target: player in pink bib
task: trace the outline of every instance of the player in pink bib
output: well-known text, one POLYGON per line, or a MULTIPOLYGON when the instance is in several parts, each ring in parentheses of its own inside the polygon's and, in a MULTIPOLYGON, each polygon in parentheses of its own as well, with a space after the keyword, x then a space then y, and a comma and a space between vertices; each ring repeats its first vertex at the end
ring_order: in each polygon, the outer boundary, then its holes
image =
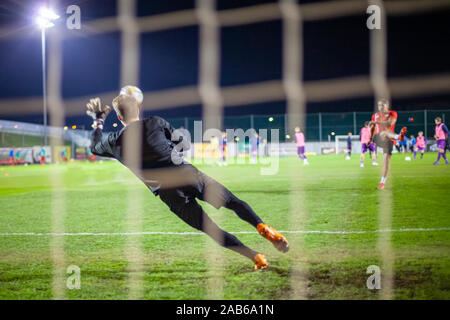
POLYGON ((372 159, 372 165, 376 166, 379 164, 377 163, 376 162, 376 157, 375 146, 373 142, 371 142, 371 129, 369 123, 369 121, 366 121, 363 128, 361 129, 360 134, 361 146, 360 165, 361 169, 364 165, 365 152, 369 151, 371 153, 372 159))
POLYGON ((419 149, 421 153, 421 155, 420 159, 422 160, 423 158, 425 148, 427 144, 427 140, 426 139, 423 135, 423 131, 419 131, 418 134, 418 136, 416 138, 416 146, 417 150, 415 148, 414 153, 414 161, 416 158, 417 152, 419 149))
POLYGON ((304 161, 304 165, 308 165, 309 164, 307 158, 305 154, 305 138, 303 132, 302 133, 299 127, 296 127, 295 130, 295 142, 296 140, 297 151, 298 157, 304 161))
POLYGON ((436 126, 435 129, 435 138, 437 142, 438 152, 438 156, 437 161, 433 164, 435 165, 439 164, 439 159, 440 161, 441 155, 444 159, 446 164, 448 165, 448 160, 445 153, 446 153, 446 144, 449 132, 447 126, 443 123, 441 118, 436 116, 435 121, 436 126))

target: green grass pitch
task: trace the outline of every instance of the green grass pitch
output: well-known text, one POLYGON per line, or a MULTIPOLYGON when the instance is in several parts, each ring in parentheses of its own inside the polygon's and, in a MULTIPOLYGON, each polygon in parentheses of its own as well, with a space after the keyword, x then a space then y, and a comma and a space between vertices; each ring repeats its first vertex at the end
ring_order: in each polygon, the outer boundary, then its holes
MULTIPOLYGON (((45 235, 10 235, 10 233, 51 233, 51 172, 59 173, 62 178, 66 212, 64 227, 66 233, 119 233, 127 231, 127 192, 144 194, 142 231, 181 232, 196 231, 182 222, 139 181, 117 162, 91 163, 74 162, 66 165, 3 167, 0 171, 0 299, 52 299, 52 261, 50 253, 51 236, 45 235)), ((208 297, 207 284, 213 275, 204 249, 213 250, 225 259, 223 266, 223 299, 288 299, 291 291, 292 258, 296 251, 295 245, 286 255, 276 251, 271 244, 256 233, 236 235, 248 246, 266 254, 270 265, 266 271, 253 271, 251 261, 220 247, 206 236, 170 234, 150 235, 68 235, 63 238, 66 265, 78 265, 81 270, 81 290, 65 290, 65 299, 126 299, 128 295, 128 280, 131 272, 139 273, 142 280, 142 299, 204 299, 208 297), (126 246, 128 237, 134 237, 141 242, 143 269, 133 270, 128 269, 126 246)), ((376 188, 379 181, 380 168, 371 166, 368 158, 364 169, 359 167, 359 154, 346 161, 343 156, 310 156, 310 166, 303 167, 299 159, 292 157, 280 159, 278 175, 260 176, 260 165, 238 164, 221 167, 198 165, 200 169, 220 181, 238 196, 249 203, 265 222, 280 230, 292 230, 288 214, 290 194, 295 190, 291 177, 294 170, 300 174, 300 183, 304 191, 306 214, 305 230, 340 231, 379 230, 379 192, 376 188)), ((450 299, 450 212, 449 208, 450 166, 432 166, 437 154, 429 153, 421 160, 407 162, 402 155, 393 155, 391 176, 388 180, 386 194, 392 191, 392 229, 419 228, 442 230, 390 232, 394 262, 393 299, 450 299)), ((293 245, 297 237, 302 237, 304 255, 301 259, 307 276, 306 293, 308 299, 380 299, 380 292, 366 287, 368 265, 381 265, 381 252, 377 244, 378 232, 357 234, 328 234, 324 233, 286 234, 293 245)), ((239 219, 234 213, 225 209, 217 210, 205 203, 205 211, 227 231, 255 231, 252 227, 239 219)))

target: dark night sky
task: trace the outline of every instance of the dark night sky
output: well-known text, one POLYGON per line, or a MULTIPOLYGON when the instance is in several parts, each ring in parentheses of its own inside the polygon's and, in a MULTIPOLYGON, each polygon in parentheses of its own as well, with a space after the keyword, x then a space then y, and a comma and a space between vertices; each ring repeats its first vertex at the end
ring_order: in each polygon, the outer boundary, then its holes
MULTIPOLYGON (((388 77, 399 77, 450 72, 450 10, 441 10, 418 15, 388 18, 388 77)), ((365 75, 369 73, 369 32, 365 26, 367 15, 304 23, 304 80, 318 80, 346 76, 365 75)), ((40 96, 42 91, 40 38, 39 31, 32 25, 32 12, 41 1, 20 1, 0 0, 0 27, 20 28, 21 37, 0 37, 0 99, 40 96)), ((241 26, 223 28, 221 34, 222 41, 221 56, 221 85, 227 86, 281 78, 282 64, 282 24, 280 20, 241 26)), ((120 54, 120 33, 110 33, 87 37, 73 37, 63 42, 63 98, 69 98, 119 90, 120 54)), ((197 84, 198 56, 198 27, 189 27, 157 32, 141 34, 140 87, 145 91, 150 91, 197 84)), ((307 112, 370 111, 373 107, 373 97, 308 104, 307 112)), ((81 9, 83 21, 117 14, 115 0, 93 0, 73 1, 63 0, 60 8, 77 3, 81 9)), ((140 0, 138 4, 138 14, 142 16, 193 8, 195 0, 148 1, 140 0)), ((393 104, 399 109, 450 108, 450 94, 394 100, 393 104)), ((225 115, 262 114, 277 114, 285 112, 285 101, 225 109, 225 115)), ((201 116, 201 106, 186 106, 157 113, 166 117, 201 116)), ((274 1, 239 0, 218 0, 218 10, 227 9, 274 1)), ((17 120, 40 121, 40 115, 28 118, 12 117, 17 120)))

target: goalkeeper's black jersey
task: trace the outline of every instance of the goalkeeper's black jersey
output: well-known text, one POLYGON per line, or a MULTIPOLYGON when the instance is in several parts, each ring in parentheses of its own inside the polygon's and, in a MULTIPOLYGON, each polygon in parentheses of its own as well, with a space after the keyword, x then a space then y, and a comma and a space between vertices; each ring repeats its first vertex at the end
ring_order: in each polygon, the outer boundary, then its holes
POLYGON ((181 148, 182 137, 168 122, 161 118, 156 116, 137 121, 128 125, 120 131, 111 133, 104 137, 101 129, 95 129, 92 134, 91 141, 91 149, 92 153, 99 156, 115 158, 130 169, 156 194, 160 186, 160 182, 140 172, 149 169, 165 168, 170 167, 179 166, 183 164, 182 154, 178 152, 181 148), (125 150, 135 150, 138 145, 134 145, 129 148, 125 147, 125 141, 129 141, 134 144, 141 142, 140 148, 137 148, 139 154, 138 159, 131 159, 124 155, 125 150))

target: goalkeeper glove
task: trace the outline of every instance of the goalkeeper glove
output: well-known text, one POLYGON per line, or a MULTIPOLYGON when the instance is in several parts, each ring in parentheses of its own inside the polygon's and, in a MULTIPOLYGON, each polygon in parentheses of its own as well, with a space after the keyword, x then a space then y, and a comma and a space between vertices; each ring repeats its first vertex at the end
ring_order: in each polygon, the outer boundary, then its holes
POLYGON ((86 104, 87 110, 86 112, 88 116, 90 116, 94 121, 94 127, 97 128, 103 129, 103 124, 106 118, 111 110, 111 107, 107 106, 106 105, 103 109, 102 107, 100 98, 96 97, 98 98, 90 99, 90 102, 86 104))

